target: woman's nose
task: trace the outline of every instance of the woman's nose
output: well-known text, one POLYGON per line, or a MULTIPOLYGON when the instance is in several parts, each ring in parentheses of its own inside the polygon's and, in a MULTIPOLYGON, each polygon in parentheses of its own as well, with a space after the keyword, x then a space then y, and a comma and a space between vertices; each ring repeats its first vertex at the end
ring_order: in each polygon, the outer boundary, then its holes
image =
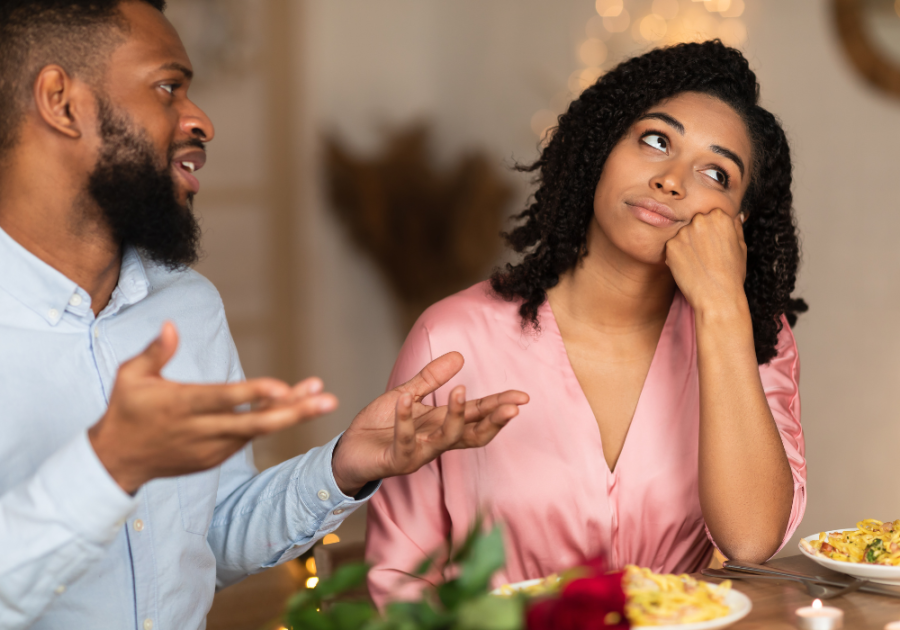
POLYGON ((684 177, 677 168, 670 168, 653 177, 650 183, 654 191, 676 198, 683 198, 685 191, 684 177))

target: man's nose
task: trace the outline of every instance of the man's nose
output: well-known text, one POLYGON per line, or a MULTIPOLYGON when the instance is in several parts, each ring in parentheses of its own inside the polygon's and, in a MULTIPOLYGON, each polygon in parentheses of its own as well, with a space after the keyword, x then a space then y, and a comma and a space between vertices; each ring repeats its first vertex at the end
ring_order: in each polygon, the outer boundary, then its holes
POLYGON ((204 142, 209 142, 214 138, 215 132, 213 124, 206 114, 198 107, 190 102, 188 107, 182 114, 180 122, 181 130, 188 135, 204 142))

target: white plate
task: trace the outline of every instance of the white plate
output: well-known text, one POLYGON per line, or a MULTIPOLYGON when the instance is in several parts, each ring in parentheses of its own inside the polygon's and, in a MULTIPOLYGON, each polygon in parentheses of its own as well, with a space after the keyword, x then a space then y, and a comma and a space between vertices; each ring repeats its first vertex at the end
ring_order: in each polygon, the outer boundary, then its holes
MULTIPOLYGON (((900 585, 900 567, 865 564, 861 563, 842 562, 819 556, 806 550, 801 543, 799 547, 803 555, 823 566, 834 571, 880 583, 895 586, 900 585)), ((808 542, 818 541, 819 534, 815 534, 802 539, 808 542)), ((826 533, 838 533, 848 531, 856 531, 856 528, 832 530, 826 533)))
MULTIPOLYGON (((714 630, 727 627, 735 623, 747 615, 752 607, 751 600, 744 594, 731 588, 726 594, 725 602, 729 607, 730 613, 724 617, 702 622, 661 626, 632 626, 636 628, 652 628, 656 630, 714 630)), ((514 590, 520 590, 542 582, 541 578, 507 585, 514 590)), ((492 594, 499 594, 499 589, 495 589, 492 594)))

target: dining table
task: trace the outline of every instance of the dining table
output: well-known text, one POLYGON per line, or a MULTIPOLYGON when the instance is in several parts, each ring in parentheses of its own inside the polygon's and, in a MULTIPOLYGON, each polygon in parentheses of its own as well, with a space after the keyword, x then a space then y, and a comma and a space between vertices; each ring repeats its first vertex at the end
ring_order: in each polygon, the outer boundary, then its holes
MULTIPOLYGON (((800 607, 809 606, 813 600, 801 583, 785 580, 734 579, 731 587, 748 596, 752 603, 752 609, 747 616, 730 626, 728 630, 792 630, 797 628, 795 611, 800 607)), ((889 622, 900 621, 900 598, 857 591, 822 601, 824 605, 839 608, 844 611, 843 629, 848 630, 883 630, 889 622)), ((794 555, 769 561, 765 565, 831 580, 846 581, 852 578, 819 565, 803 555, 794 555)), ((722 581, 698 573, 693 576, 698 579, 715 583, 722 581)), ((900 587, 896 589, 900 596, 900 587)))

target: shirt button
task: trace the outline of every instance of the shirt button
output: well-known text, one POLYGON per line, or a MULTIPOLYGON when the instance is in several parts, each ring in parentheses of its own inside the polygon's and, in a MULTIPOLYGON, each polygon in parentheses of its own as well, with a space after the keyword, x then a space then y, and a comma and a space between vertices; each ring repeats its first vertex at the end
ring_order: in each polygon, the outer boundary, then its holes
POLYGON ((323 501, 327 501, 330 497, 330 493, 326 490, 322 489, 322 490, 318 491, 317 495, 319 499, 323 501))
POLYGON ((69 304, 74 307, 75 307, 79 306, 82 302, 82 297, 78 294, 76 293, 71 296, 69 300, 69 304))
POLYGON ((95 339, 100 337, 99 329, 98 328, 94 328, 93 335, 95 339))
POLYGON ((48 315, 50 319, 57 319, 59 316, 59 311, 56 309, 51 308, 48 312, 48 315))
POLYGON ((133 522, 133 526, 136 531, 142 531, 144 528, 144 524, 142 520, 141 519, 137 519, 133 522))
POLYGON ((342 508, 340 508, 333 511, 334 516, 335 515, 339 515, 342 514, 345 510, 342 508))
POLYGON ((144 620, 143 625, 144 630, 152 630, 153 626, 153 622, 152 619, 148 618, 144 620))
POLYGON ((59 595, 63 594, 66 590, 66 586, 64 585, 60 585, 55 589, 55 593, 59 595))

